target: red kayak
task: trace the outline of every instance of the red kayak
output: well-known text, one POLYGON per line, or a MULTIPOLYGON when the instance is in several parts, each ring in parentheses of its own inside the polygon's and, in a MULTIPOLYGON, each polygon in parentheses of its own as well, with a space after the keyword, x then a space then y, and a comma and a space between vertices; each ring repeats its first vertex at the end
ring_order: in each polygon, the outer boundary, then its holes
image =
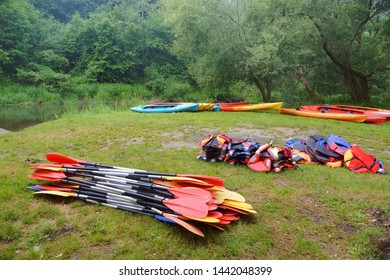
POLYGON ((336 107, 344 109, 347 109, 360 110, 364 112, 375 112, 383 116, 389 120, 390 120, 390 110, 383 109, 377 108, 367 107, 348 105, 331 105, 329 106, 336 107))
POLYGON ((386 116, 385 116, 381 113, 374 111, 365 111, 356 109, 348 108, 341 108, 337 106, 317 106, 303 105, 305 106, 300 106, 301 109, 319 112, 335 113, 342 114, 366 115, 368 116, 364 122, 374 124, 380 124, 385 122, 386 120, 386 116))

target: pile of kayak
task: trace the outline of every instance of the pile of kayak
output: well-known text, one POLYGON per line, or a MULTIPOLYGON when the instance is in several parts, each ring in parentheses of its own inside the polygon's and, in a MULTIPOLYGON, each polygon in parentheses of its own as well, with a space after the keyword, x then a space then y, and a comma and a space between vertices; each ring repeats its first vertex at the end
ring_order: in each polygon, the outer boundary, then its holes
POLYGON ((354 122, 360 123, 381 124, 390 119, 390 110, 387 110, 376 108, 342 105, 322 105, 320 106, 304 105, 295 109, 291 108, 279 108, 279 112, 283 114, 316 118, 325 119, 331 119, 354 122))
POLYGON ((248 111, 269 110, 276 110, 282 107, 283 103, 282 102, 250 104, 249 102, 243 102, 221 103, 215 102, 217 103, 156 103, 144 105, 133 107, 130 109, 134 112, 145 113, 164 113, 187 112, 210 111, 218 112, 219 111, 242 112, 248 111))
POLYGON ((241 215, 248 215, 256 212, 251 205, 245 202, 245 198, 240 194, 225 188, 223 180, 219 177, 196 174, 170 174, 108 165, 91 162, 57 154, 47 154, 46 158, 50 162, 31 164, 34 172, 28 176, 40 182, 27 188, 33 190, 35 195, 43 195, 67 197, 105 206, 120 210, 147 215, 162 221, 181 226, 193 233, 203 237, 204 233, 195 225, 200 224, 211 226, 223 231, 227 225, 239 219, 241 215))

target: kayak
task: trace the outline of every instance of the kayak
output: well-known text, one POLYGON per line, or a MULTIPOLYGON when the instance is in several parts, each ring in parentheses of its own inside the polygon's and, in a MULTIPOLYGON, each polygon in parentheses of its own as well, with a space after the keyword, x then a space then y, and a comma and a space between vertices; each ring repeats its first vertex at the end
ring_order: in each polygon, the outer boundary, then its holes
POLYGON ((384 123, 386 121, 386 117, 382 114, 378 112, 374 111, 366 111, 355 109, 349 108, 351 109, 336 107, 338 106, 332 106, 324 105, 326 106, 322 106, 302 105, 304 106, 300 106, 300 109, 318 112, 337 113, 343 114, 362 115, 367 115, 367 117, 365 121, 364 120, 365 123, 378 124, 384 123))
POLYGON ((361 110, 365 112, 376 112, 385 116, 387 120, 390 120, 390 110, 383 109, 370 107, 357 106, 349 105, 331 105, 329 106, 334 106, 345 109, 356 109, 361 110))
POLYGON ((198 111, 218 111, 220 110, 220 106, 217 105, 212 103, 197 103, 199 104, 198 111))
POLYGON ((357 115, 341 113, 335 113, 319 112, 307 110, 303 110, 290 108, 279 108, 279 112, 283 114, 308 117, 326 119, 331 119, 344 121, 357 122, 364 122, 368 116, 366 115, 357 115))
POLYGON ((226 106, 219 104, 221 106, 220 111, 250 111, 265 110, 280 109, 283 104, 283 102, 277 102, 273 103, 262 103, 254 104, 234 105, 230 105, 226 106))
POLYGON ((248 101, 244 101, 240 102, 217 102, 213 103, 216 104, 222 107, 240 106, 244 105, 248 105, 251 103, 248 101))
POLYGON ((184 112, 189 112, 197 111, 200 104, 196 103, 173 103, 171 104, 153 104, 134 107, 131 108, 132 111, 142 113, 165 113, 184 112))
MULTIPOLYGON (((220 110, 220 106, 216 104, 212 103, 197 103, 198 105, 198 109, 197 107, 196 111, 218 111, 220 110)), ((158 105, 169 105, 174 106, 172 105, 189 104, 193 104, 195 103, 182 102, 178 103, 172 102, 173 103, 167 102, 160 102, 162 103, 158 103, 148 104, 153 106, 158 105)))

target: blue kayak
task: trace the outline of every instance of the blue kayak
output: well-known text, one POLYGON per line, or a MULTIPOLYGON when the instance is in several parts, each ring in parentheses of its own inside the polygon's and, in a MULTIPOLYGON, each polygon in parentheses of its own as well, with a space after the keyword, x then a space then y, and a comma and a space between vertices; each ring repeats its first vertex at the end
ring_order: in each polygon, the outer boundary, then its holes
POLYGON ((142 113, 169 113, 180 112, 197 111, 200 104, 196 103, 173 103, 171 104, 159 104, 145 105, 134 107, 131 108, 132 111, 142 113))

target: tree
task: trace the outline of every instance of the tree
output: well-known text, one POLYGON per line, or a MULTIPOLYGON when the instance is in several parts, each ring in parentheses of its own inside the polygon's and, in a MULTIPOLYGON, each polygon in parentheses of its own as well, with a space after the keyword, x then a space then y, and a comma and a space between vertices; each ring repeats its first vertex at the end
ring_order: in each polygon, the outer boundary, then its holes
POLYGON ((343 81, 352 100, 357 101, 370 101, 369 84, 369 79, 380 72, 383 67, 383 61, 387 60, 383 51, 383 37, 379 37, 381 23, 389 11, 390 6, 388 0, 371 0, 343 1, 339 0, 329 1, 321 0, 323 1, 309 1, 306 12, 318 32, 318 42, 332 67, 336 71, 343 77, 343 81))
POLYGON ((24 67, 31 59, 36 49, 40 44, 44 35, 41 31, 40 27, 42 22, 39 14, 27 1, 19 0, 5 0, 0 3, 0 10, 1 14, 0 21, 0 68, 5 75, 15 75, 17 72, 17 68, 24 67))
MULTIPOLYGON (((207 1, 199 0, 197 1, 163 1, 163 5, 166 21, 172 29, 176 36, 173 47, 173 52, 181 59, 185 61, 190 73, 200 86, 209 88, 224 87, 241 80, 247 80, 253 83, 258 89, 262 99, 267 102, 270 98, 271 86, 271 78, 278 70, 277 59, 277 39, 269 33, 265 32, 262 25, 258 25, 258 29, 251 29, 252 23, 248 1, 221 1, 217 0, 207 1)), ((261 15, 267 15, 266 11, 262 10, 261 15)), ((253 6, 256 1, 252 1, 253 6)))

